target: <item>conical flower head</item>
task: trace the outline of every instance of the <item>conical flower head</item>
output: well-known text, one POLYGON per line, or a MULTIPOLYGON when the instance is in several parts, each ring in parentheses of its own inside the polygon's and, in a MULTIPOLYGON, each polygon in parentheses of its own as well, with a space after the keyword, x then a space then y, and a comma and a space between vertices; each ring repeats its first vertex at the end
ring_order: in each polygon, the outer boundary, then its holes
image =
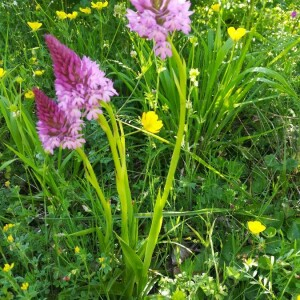
POLYGON ((80 81, 81 60, 79 56, 73 51, 67 47, 57 40, 53 35, 47 34, 45 36, 45 40, 50 52, 53 63, 54 73, 56 78, 56 82, 62 85, 66 85, 66 88, 70 88, 80 81))
POLYGON ((101 100, 106 102, 110 102, 110 97, 117 94, 116 90, 113 87, 113 82, 109 79, 105 77, 105 73, 101 71, 97 63, 86 57, 80 58, 75 52, 64 45, 54 37, 51 35, 46 35, 45 39, 53 61, 55 80, 55 88, 59 107, 65 111, 68 111, 71 115, 79 117, 81 113, 89 119, 97 119, 98 114, 102 113, 99 101, 101 100))
POLYGON ((39 137, 42 143, 45 150, 53 154, 53 150, 57 147, 61 146, 64 148, 75 149, 82 146, 85 141, 82 137, 81 131, 81 127, 83 122, 78 118, 71 116, 67 115, 67 113, 58 107, 57 103, 52 100, 45 95, 40 89, 34 88, 33 91, 35 96, 37 111, 38 121, 37 126, 39 137))
POLYGON ((131 2, 135 7, 137 11, 136 12, 130 9, 127 10, 127 17, 129 22, 128 26, 130 30, 138 33, 141 37, 151 39, 155 41, 155 45, 154 50, 156 55, 164 59, 168 56, 172 56, 171 46, 167 40, 168 34, 177 31, 181 31, 185 34, 189 33, 191 29, 191 23, 190 16, 193 12, 189 10, 191 5, 190 1, 184 0, 131 0, 131 2))

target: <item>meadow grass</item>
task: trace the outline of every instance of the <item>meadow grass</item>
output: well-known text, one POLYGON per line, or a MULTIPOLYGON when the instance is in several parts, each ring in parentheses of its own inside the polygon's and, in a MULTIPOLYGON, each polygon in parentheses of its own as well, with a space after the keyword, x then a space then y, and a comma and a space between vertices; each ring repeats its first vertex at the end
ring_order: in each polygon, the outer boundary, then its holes
POLYGON ((130 1, 109 1, 107 6, 97 10, 91 1, 3 1, 0 5, 0 220, 0 299, 258 299, 300 299, 300 209, 299 172, 300 150, 299 52, 300 6, 292 1, 221 1, 217 7, 214 1, 192 1, 191 32, 187 35, 176 32, 169 37, 173 55, 164 60, 155 55, 152 42, 129 30, 126 9, 132 6, 130 1), (109 103, 101 102, 103 112, 98 119, 86 122, 83 131, 86 142, 84 147, 74 150, 58 148, 52 155, 44 151, 36 128, 37 116, 33 90, 36 86, 55 99, 53 66, 44 38, 44 34, 51 34, 81 57, 85 55, 94 60, 112 81, 118 93, 109 103), (164 126, 156 132, 146 129, 142 114, 154 111, 164 126), (228 27, 245 28, 245 34, 235 41, 227 32, 228 27), (42 26, 37 30, 30 28, 27 22, 39 22, 42 26), (62 20, 57 12, 71 14, 62 20))

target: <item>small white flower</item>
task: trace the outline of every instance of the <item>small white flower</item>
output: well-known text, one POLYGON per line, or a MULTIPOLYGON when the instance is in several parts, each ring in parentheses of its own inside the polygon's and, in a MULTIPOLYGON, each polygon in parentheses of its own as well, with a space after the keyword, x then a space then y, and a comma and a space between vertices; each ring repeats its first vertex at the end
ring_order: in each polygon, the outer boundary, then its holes
POLYGON ((130 52, 130 56, 133 58, 137 57, 137 52, 133 50, 130 52))
POLYGON ((245 267, 246 271, 249 271, 250 268, 254 266, 257 267, 258 265, 258 264, 254 259, 250 258, 246 259, 245 259, 243 263, 245 267))
POLYGON ((20 116, 20 111, 18 110, 13 112, 12 111, 12 115, 15 119, 16 118, 20 116))

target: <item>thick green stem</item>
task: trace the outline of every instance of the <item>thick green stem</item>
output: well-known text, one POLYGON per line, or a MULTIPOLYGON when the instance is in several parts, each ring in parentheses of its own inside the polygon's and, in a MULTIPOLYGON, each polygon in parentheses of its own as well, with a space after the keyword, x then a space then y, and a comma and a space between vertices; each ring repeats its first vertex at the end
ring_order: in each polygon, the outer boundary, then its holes
POLYGON ((131 245, 135 244, 135 235, 133 231, 134 223, 133 211, 131 195, 128 178, 126 163, 125 139, 123 133, 121 124, 117 122, 111 106, 103 102, 102 105, 105 108, 109 115, 112 126, 112 131, 104 115, 100 115, 98 121, 100 125, 106 134, 109 142, 112 154, 115 167, 117 189, 119 197, 121 204, 122 239, 127 243, 131 245))
POLYGON ((112 218, 111 207, 109 201, 106 200, 103 192, 100 186, 99 185, 97 178, 94 172, 93 168, 88 159, 88 158, 82 148, 77 148, 76 150, 78 154, 79 154, 83 161, 86 173, 87 178, 91 184, 94 188, 98 196, 102 206, 105 215, 106 225, 105 244, 105 248, 107 248, 111 242, 112 240, 112 235, 113 229, 112 218))
MULTIPOLYGON (((117 122, 114 111, 113 110, 110 104, 105 102, 101 102, 102 107, 104 107, 108 114, 109 118, 112 128, 111 133, 113 133, 113 135, 114 141, 117 147, 118 155, 120 161, 123 161, 125 157, 125 151, 126 153, 125 144, 125 140, 123 135, 121 131, 121 136, 119 130, 123 129, 122 128, 117 122)), ((108 127, 108 122, 106 122, 107 129, 110 129, 109 125, 108 127)), ((101 115, 101 120, 103 120, 104 115, 101 115)))
POLYGON ((133 207, 126 163, 126 151, 125 138, 123 130, 122 123, 117 121, 115 114, 110 104, 103 102, 101 104, 106 110, 109 117, 110 125, 103 114, 99 116, 98 122, 106 134, 109 142, 115 167, 117 189, 121 205, 121 237, 124 244, 121 245, 124 253, 124 260, 126 267, 126 271, 124 280, 127 285, 124 295, 129 298, 133 293, 134 285, 136 280, 135 280, 131 259, 126 253, 126 247, 133 249, 135 249, 137 241, 137 222, 133 213, 133 207))
POLYGON ((185 62, 181 59, 176 49, 172 46, 173 56, 176 62, 178 68, 179 78, 179 82, 174 71, 173 75, 179 93, 180 99, 180 114, 179 123, 176 141, 173 152, 167 177, 163 191, 162 196, 159 190, 154 209, 153 218, 150 230, 146 248, 143 266, 143 277, 139 286, 139 293, 141 293, 144 286, 147 280, 148 271, 151 263, 153 252, 157 243, 159 234, 161 229, 163 218, 163 210, 169 195, 170 191, 172 187, 175 173, 180 156, 181 147, 184 136, 185 123, 186 113, 186 83, 187 79, 185 62))

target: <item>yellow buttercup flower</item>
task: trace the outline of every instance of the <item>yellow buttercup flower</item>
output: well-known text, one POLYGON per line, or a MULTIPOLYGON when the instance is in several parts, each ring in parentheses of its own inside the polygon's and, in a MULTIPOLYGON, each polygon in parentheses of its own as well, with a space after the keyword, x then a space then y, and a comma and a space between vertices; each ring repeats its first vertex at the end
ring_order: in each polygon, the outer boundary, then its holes
POLYGON ((108 6, 108 2, 106 1, 104 2, 95 2, 97 3, 91 2, 91 7, 95 9, 100 10, 103 8, 104 8, 108 6))
POLYGON ((5 75, 6 71, 2 68, 0 68, 0 78, 1 78, 5 75))
POLYGON ((15 224, 8 223, 10 224, 6 224, 3 228, 3 231, 6 232, 11 228, 15 226, 15 224))
POLYGON ((239 41, 246 33, 246 29, 242 28, 235 29, 234 27, 229 27, 227 31, 231 39, 235 42, 239 41))
POLYGON ((87 7, 88 8, 79 8, 80 11, 86 14, 91 14, 91 8, 87 7))
POLYGON ((10 234, 7 238, 7 241, 10 243, 12 243, 14 240, 13 236, 11 235, 10 234))
POLYGON ((80 253, 80 249, 77 245, 74 249, 74 251, 76 254, 80 253))
POLYGON ((56 16, 57 14, 58 19, 63 20, 67 18, 67 14, 63 11, 56 11, 56 16))
POLYGON ((300 300, 300 294, 298 295, 297 296, 296 300, 300 300))
POLYGON ((34 75, 39 76, 43 75, 45 71, 46 70, 36 70, 35 72, 34 70, 34 75))
POLYGON ((27 91, 24 95, 26 99, 33 99, 34 98, 34 94, 33 91, 29 90, 31 91, 27 91))
POLYGON ((152 133, 158 133, 161 129, 163 126, 163 124, 161 120, 158 120, 158 116, 154 111, 150 111, 148 112, 144 112, 142 115, 142 117, 141 122, 145 130, 152 133))
POLYGON ((28 282, 24 282, 23 284, 22 282, 21 289, 22 290, 26 291, 28 289, 29 285, 29 283, 28 282))
POLYGON ((78 16, 78 12, 74 11, 75 12, 69 13, 68 12, 67 17, 70 19, 74 19, 78 16))
POLYGON ((248 221, 247 224, 249 229, 252 234, 259 234, 259 233, 264 231, 266 229, 266 225, 265 227, 260 221, 248 221))
POLYGON ((217 4, 213 4, 211 7, 212 10, 216 12, 219 12, 220 10, 220 5, 218 2, 217 4))
POLYGON ((42 25, 42 23, 36 22, 27 22, 28 26, 32 29, 33 32, 37 31, 42 25))
POLYGON ((5 264, 3 268, 4 273, 5 272, 7 272, 11 271, 14 266, 14 263, 10 264, 5 264))

